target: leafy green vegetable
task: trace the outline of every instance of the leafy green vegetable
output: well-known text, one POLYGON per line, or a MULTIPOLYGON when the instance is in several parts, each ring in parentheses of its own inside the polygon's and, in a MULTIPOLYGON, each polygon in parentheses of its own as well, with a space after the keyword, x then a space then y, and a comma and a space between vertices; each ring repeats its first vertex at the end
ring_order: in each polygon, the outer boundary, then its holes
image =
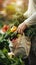
POLYGON ((5 49, 2 50, 4 51, 0 50, 0 65, 2 64, 3 65, 9 65, 7 64, 12 65, 24 65, 24 63, 21 58, 22 57, 16 58, 18 57, 14 57, 10 59, 8 55, 7 54, 7 50, 5 49))
POLYGON ((21 57, 17 58, 18 57, 13 57, 12 59, 12 56, 10 60, 10 57, 8 55, 9 50, 10 52, 9 47, 9 43, 10 45, 8 38, 10 39, 11 36, 12 39, 17 36, 17 33, 16 32, 12 33, 9 31, 8 31, 4 34, 0 34, 0 65, 24 65, 24 62, 23 62, 21 57))

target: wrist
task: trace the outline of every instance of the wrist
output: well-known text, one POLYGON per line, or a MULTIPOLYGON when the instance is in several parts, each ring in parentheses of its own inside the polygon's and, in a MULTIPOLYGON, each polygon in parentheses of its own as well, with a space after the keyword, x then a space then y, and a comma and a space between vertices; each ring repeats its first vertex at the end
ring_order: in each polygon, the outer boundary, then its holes
POLYGON ((24 29, 26 29, 28 27, 24 21, 23 25, 24 23, 24 29))

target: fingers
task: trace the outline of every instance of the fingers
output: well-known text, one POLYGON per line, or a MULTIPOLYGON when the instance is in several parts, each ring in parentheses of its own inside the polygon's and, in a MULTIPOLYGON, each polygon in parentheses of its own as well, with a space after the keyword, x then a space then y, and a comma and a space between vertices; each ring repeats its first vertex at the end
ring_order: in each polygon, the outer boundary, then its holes
POLYGON ((17 30, 18 33, 21 33, 21 29, 19 27, 17 30))
POLYGON ((25 27, 23 23, 19 25, 17 31, 19 33, 23 34, 23 31, 25 27))
POLYGON ((23 34, 23 30, 21 30, 21 34, 23 34))
POLYGON ((18 27, 17 32, 23 34, 23 32, 27 27, 28 26, 24 23, 20 24, 18 27))
POLYGON ((22 28, 18 28, 17 31, 18 33, 23 34, 23 32, 22 28))

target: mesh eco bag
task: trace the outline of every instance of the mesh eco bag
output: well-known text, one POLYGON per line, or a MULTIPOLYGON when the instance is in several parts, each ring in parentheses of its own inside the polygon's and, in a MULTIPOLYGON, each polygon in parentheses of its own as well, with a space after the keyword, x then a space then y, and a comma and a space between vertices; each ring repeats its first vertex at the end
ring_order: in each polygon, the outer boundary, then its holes
MULTIPOLYGON (((30 39, 26 36, 25 35, 25 34, 21 35, 16 39, 16 42, 15 40, 13 44, 12 42, 14 50, 14 54, 17 54, 15 53, 20 52, 20 49, 25 48, 22 50, 26 52, 26 56, 28 56, 30 51, 31 44, 30 39)), ((21 52, 22 54, 22 51, 21 52)), ((23 54, 24 54, 24 53, 23 52, 23 54)))

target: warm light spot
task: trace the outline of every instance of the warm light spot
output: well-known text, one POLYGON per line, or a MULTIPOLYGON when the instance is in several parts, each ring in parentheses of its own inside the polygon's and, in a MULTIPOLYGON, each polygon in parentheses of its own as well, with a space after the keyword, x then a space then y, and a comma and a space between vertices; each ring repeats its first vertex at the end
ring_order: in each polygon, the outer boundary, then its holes
POLYGON ((22 5, 22 1, 21 0, 17 0, 16 3, 17 6, 21 6, 22 5))

